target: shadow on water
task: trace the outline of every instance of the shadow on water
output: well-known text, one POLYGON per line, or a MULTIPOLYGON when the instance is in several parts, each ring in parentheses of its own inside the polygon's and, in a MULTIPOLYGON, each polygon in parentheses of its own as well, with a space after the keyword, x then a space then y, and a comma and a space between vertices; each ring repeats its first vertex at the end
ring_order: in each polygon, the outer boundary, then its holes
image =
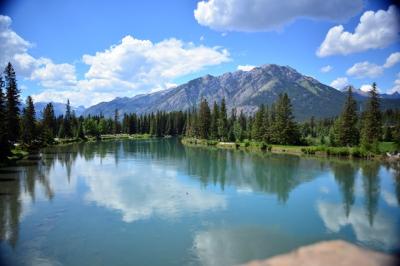
POLYGON ((278 202, 284 204, 289 200, 291 192, 304 183, 313 181, 327 172, 331 173, 340 191, 344 213, 348 218, 355 203, 355 190, 357 179, 361 181, 364 198, 364 210, 370 226, 374 225, 374 218, 378 211, 381 189, 380 170, 383 166, 393 172, 393 183, 398 204, 400 204, 400 166, 384 166, 378 162, 354 161, 348 161, 312 158, 303 158, 295 156, 266 153, 248 153, 240 151, 190 147, 184 147, 178 139, 164 139, 162 140, 148 140, 134 141, 130 140, 87 143, 80 143, 63 146, 52 147, 44 150, 42 163, 34 166, 24 166, 0 169, 0 239, 15 247, 19 233, 19 225, 22 208, 21 197, 23 193, 28 194, 31 201, 35 203, 35 186, 41 186, 48 200, 52 200, 54 192, 48 178, 49 173, 56 163, 60 164, 65 171, 65 177, 70 183, 75 161, 80 158, 89 163, 96 158, 101 160, 107 158, 113 158, 116 166, 123 160, 135 159, 166 160, 173 162, 179 171, 188 174, 191 179, 198 180, 201 187, 214 186, 224 191, 227 187, 246 188, 254 192, 276 195, 278 202))

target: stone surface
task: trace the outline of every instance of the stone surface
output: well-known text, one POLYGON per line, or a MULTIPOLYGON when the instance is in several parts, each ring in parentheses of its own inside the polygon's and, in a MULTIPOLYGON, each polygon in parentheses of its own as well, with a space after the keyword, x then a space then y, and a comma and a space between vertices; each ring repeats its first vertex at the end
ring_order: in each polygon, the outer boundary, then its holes
POLYGON ((395 257, 385 254, 365 249, 341 240, 321 242, 312 245, 301 247, 298 249, 287 254, 279 255, 263 261, 252 261, 245 265, 250 266, 315 266, 319 265, 330 266, 352 266, 354 265, 359 266, 398 265, 398 262, 395 257))

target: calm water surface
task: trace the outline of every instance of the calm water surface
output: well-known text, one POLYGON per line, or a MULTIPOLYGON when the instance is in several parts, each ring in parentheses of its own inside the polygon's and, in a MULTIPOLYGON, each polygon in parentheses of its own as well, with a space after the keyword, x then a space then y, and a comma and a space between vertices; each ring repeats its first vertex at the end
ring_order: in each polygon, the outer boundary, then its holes
POLYGON ((400 250, 400 175, 395 169, 376 162, 357 162, 311 158, 272 154, 258 154, 235 151, 183 147, 176 138, 167 140, 125 141, 79 144, 46 150, 41 165, 0 168, 0 264, 13 265, 233 265, 286 252, 300 246, 323 240, 340 239, 388 253, 400 250))

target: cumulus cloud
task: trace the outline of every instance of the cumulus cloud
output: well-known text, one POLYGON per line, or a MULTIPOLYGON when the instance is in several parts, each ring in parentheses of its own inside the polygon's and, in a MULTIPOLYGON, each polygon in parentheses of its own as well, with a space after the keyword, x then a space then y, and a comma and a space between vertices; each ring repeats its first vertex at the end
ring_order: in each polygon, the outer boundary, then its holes
POLYGON ((367 62, 369 61, 363 61, 365 62, 360 62, 355 64, 350 68, 346 71, 346 74, 350 76, 354 76, 357 78, 363 78, 367 77, 370 78, 374 78, 379 76, 383 74, 383 67, 372 63, 367 62))
POLYGON ((173 79, 179 77, 198 71, 207 66, 217 65, 230 60, 230 56, 228 51, 219 47, 207 47, 203 45, 196 46, 192 43, 187 43, 173 38, 164 40, 158 43, 154 43, 149 40, 140 40, 128 35, 123 38, 120 43, 112 46, 104 51, 98 52, 93 55, 83 55, 82 61, 89 66, 89 70, 85 74, 85 79, 77 81, 77 87, 73 90, 51 90, 45 91, 35 97, 38 98, 43 98, 47 97, 60 98, 70 97, 75 104, 89 105, 104 101, 110 100, 118 96, 132 96, 139 93, 153 92, 169 88, 173 79))
POLYGON ((347 77, 338 77, 338 78, 331 82, 330 85, 332 87, 339 90, 342 89, 348 85, 349 85, 349 82, 347 77))
POLYGON ((362 0, 355 0, 351 1, 343 0, 326 1, 312 0, 295 1, 289 0, 273 1, 275 0, 249 0, 245 1, 239 0, 204 0, 197 3, 197 7, 194 11, 194 16, 198 23, 219 31, 245 31, 249 32, 256 31, 265 31, 279 29, 284 25, 293 21, 299 18, 307 18, 334 21, 342 21, 348 19, 362 10, 363 4, 362 0))
POLYGON ((28 51, 33 45, 29 42, 25 40, 15 32, 11 28, 12 21, 10 17, 6 16, 0 15, 0 66, 3 67, 9 62, 11 62, 15 68, 17 74, 27 79, 37 81, 42 86, 52 88, 56 87, 61 88, 65 88, 76 85, 76 80, 75 67, 70 64, 56 64, 51 60, 47 58, 35 58, 28 53, 28 51))
POLYGON ((329 72, 334 68, 332 66, 328 65, 327 65, 323 67, 319 70, 323 73, 327 73, 329 72))
POLYGON ((0 64, 4 66, 9 60, 14 66, 19 77, 36 82, 45 89, 39 93, 32 95, 35 101, 57 101, 65 102, 68 97, 74 105, 92 105, 103 101, 107 101, 119 96, 132 96, 139 93, 153 92, 170 88, 174 78, 180 77, 203 69, 208 66, 217 65, 230 60, 229 51, 220 47, 208 47, 185 42, 173 38, 154 43, 149 40, 140 40, 128 35, 121 40, 121 42, 95 54, 86 54, 82 56, 82 62, 90 67, 82 79, 77 78, 75 65, 66 63, 57 64, 48 58, 36 58, 29 54, 29 49, 32 45, 11 29, 12 19, 7 16, 0 16, 0 64))
POLYGON ((250 71, 256 67, 252 65, 238 65, 237 68, 237 70, 246 71, 250 71))
POLYGON ((370 84, 363 84, 362 86, 361 84, 360 90, 364 92, 368 92, 372 90, 372 85, 370 84))
POLYGON ((387 58, 385 63, 384 66, 385 68, 389 68, 395 65, 400 62, 400 52, 397 52, 393 53, 387 58))
POLYGON ((397 74, 397 78, 394 82, 394 86, 389 90, 389 93, 393 93, 397 92, 400 93, 400 72, 398 73, 397 74))
POLYGON ((25 40, 16 33, 10 28, 12 21, 10 17, 6 16, 0 15, 0 52, 1 50, 0 57, 0 65, 5 66, 8 62, 12 60, 16 54, 22 54, 26 53, 28 49, 33 45, 25 40))
POLYGON ((331 28, 328 32, 323 42, 317 51, 317 55, 320 57, 324 57, 338 54, 345 55, 370 49, 383 48, 399 40, 398 34, 399 32, 399 10, 393 5, 386 10, 378 10, 377 12, 367 11, 361 16, 360 21, 353 33, 345 31, 343 25, 339 25, 331 28))

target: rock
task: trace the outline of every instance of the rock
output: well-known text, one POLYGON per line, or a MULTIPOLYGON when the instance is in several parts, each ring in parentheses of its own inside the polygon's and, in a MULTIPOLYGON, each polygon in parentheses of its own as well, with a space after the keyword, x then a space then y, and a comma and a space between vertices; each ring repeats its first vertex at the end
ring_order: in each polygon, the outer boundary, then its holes
POLYGON ((266 260, 260 261, 252 261, 244 265, 251 266, 315 266, 319 265, 330 266, 353 266, 351 265, 362 266, 395 265, 399 262, 396 257, 362 248, 341 240, 337 240, 333 241, 326 241, 306 246, 301 247, 296 250, 286 254, 276 256, 266 260))

